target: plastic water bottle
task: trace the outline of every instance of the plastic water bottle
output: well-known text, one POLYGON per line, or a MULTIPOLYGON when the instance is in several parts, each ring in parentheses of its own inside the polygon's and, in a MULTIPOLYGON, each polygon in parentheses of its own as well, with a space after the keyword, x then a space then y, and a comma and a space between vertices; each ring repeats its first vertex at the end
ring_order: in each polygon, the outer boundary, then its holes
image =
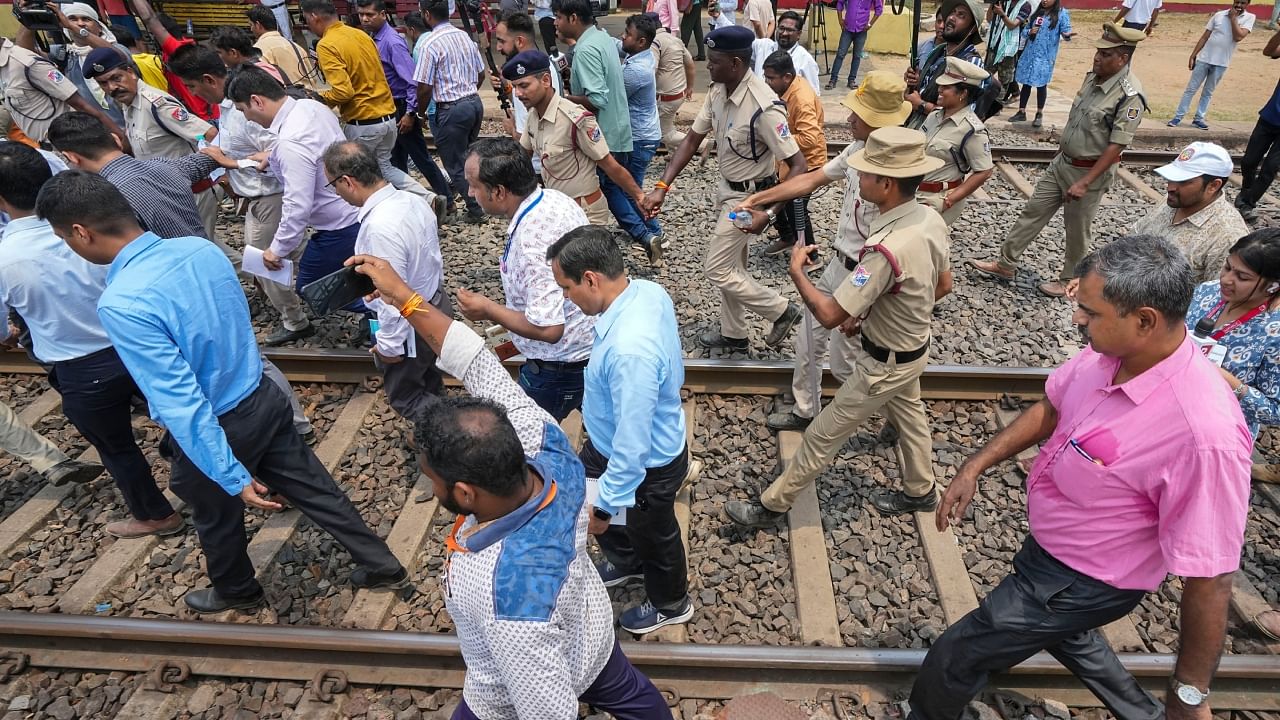
POLYGON ((194 30, 192 20, 188 19, 186 22, 186 36, 190 38, 194 38, 194 30))
POLYGON ((749 230, 753 222, 752 214, 748 211, 738 212, 734 211, 730 211, 727 216, 736 227, 742 230, 749 230))

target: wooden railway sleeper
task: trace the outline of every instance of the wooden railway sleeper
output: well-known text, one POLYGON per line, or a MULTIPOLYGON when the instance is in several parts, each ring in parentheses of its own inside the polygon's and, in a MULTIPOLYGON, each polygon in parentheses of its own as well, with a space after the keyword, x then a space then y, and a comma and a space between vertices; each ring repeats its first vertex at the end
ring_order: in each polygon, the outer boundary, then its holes
POLYGON ((149 684, 152 689, 165 693, 173 693, 177 685, 183 683, 190 677, 191 671, 187 662, 179 660, 166 659, 158 662, 152 667, 148 674, 149 684))
POLYGON ((0 653, 0 682, 6 682, 15 676, 22 673, 28 668, 30 658, 27 654, 15 651, 5 651, 0 653))
POLYGON ((864 706, 862 695, 855 691, 827 688, 822 688, 816 695, 816 702, 820 705, 829 701, 834 708, 834 715, 837 720, 852 720, 856 712, 864 706), (851 707, 847 712, 842 701, 848 701, 851 707))
POLYGON ((348 687, 348 676, 344 671, 334 668, 330 668, 319 671, 312 680, 309 688, 311 697, 317 701, 327 703, 332 702, 334 694, 345 692, 348 687))

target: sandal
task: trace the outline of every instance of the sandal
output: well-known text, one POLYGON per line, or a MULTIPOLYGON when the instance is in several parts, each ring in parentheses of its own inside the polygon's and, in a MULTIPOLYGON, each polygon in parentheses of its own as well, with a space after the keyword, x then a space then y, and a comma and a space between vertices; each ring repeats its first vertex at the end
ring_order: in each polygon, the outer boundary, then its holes
POLYGON ((836 87, 838 82, 836 78, 832 78, 825 86, 825 90, 834 90, 836 87))

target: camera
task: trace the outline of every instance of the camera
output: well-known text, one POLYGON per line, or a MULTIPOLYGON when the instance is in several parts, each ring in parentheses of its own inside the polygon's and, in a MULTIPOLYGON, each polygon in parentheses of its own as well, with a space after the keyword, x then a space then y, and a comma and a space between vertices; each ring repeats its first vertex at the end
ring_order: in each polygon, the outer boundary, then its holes
POLYGON ((18 21, 24 26, 33 31, 61 32, 62 27, 55 13, 51 10, 47 0, 26 0, 26 2, 14 2, 13 7, 13 12, 18 21))

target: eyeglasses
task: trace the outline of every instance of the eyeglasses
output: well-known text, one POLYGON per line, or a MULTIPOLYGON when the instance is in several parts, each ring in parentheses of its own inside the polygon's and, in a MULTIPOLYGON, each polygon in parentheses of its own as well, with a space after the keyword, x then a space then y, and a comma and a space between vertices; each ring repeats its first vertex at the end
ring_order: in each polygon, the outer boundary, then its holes
POLYGON ((348 177, 347 175, 343 174, 344 175, 339 175, 333 178, 332 180, 325 184, 326 188, 335 186, 336 182, 343 178, 348 177))

